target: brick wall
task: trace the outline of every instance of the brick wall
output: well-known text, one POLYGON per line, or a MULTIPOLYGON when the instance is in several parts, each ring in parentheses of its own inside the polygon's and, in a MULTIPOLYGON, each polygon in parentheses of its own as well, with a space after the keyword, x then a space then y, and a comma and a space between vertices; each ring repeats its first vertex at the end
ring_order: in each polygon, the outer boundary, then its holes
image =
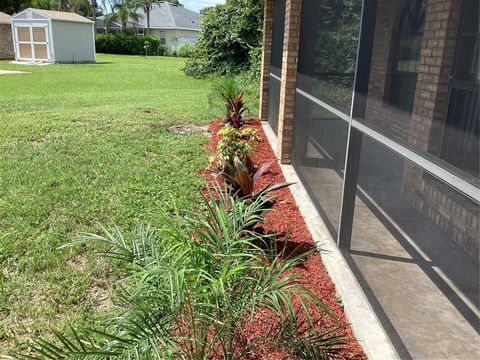
POLYGON ((298 57, 300 34, 300 25, 302 0, 286 0, 285 23, 285 32, 283 50, 279 114, 278 135, 278 156, 281 162, 285 164, 291 164, 293 132, 293 124, 295 112, 295 104, 298 57))
POLYGON ((11 25, 9 24, 0 24, 0 59, 14 59, 13 41, 11 29, 11 25))
POLYGON ((259 116, 262 121, 267 121, 268 117, 269 93, 269 80, 272 45, 273 10, 273 6, 274 0, 265 0, 263 32, 263 45, 262 58, 261 73, 260 96, 260 112, 259 116))

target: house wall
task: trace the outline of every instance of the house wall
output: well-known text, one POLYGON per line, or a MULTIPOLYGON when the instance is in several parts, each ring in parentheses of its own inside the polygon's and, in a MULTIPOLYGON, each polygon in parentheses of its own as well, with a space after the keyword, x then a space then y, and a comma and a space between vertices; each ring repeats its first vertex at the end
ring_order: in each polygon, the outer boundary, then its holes
POLYGON ((175 50, 179 46, 184 43, 189 43, 187 44, 195 45, 198 40, 198 36, 199 32, 191 30, 167 29, 151 29, 151 34, 153 35, 160 36, 161 33, 164 33, 166 42, 165 45, 170 49, 175 50))
POLYGON ((0 24, 0 59, 14 59, 15 55, 14 56, 13 40, 11 26, 10 24, 0 24))
POLYGON ((55 56, 55 62, 64 63, 76 63, 95 62, 95 49, 93 24, 78 23, 70 22, 52 21, 52 26, 51 31, 55 56))

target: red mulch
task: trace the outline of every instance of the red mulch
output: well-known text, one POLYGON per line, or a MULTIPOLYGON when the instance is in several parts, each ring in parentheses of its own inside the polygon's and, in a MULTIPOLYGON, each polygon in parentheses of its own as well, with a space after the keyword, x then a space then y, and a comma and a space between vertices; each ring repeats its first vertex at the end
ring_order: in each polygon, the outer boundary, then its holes
MULTIPOLYGON (((286 188, 275 192, 276 203, 273 211, 267 215, 262 226, 267 233, 279 234, 278 239, 282 246, 286 245, 288 249, 295 250, 299 245, 306 251, 315 247, 312 237, 289 189, 286 188)), ((322 300, 338 317, 344 324, 348 324, 344 311, 337 299, 335 286, 329 276, 322 261, 319 253, 315 253, 303 261, 303 263, 294 270, 294 274, 299 277, 306 287, 322 300)), ((249 339, 262 335, 275 321, 271 313, 261 310, 252 323, 244 326, 240 336, 239 342, 245 342, 249 339)), ((255 164, 272 161, 277 159, 266 137, 259 120, 251 119, 248 126, 257 129, 258 133, 263 137, 264 141, 254 143, 254 152, 252 158, 255 164)), ((284 359, 288 356, 288 352, 281 349, 273 349, 266 344, 260 348, 254 349, 253 353, 248 355, 248 360, 279 360, 284 359)), ((259 180, 256 186, 260 189, 270 183, 285 182, 279 163, 276 161, 259 180)), ((343 349, 335 358, 342 359, 367 359, 359 342, 354 340, 343 349)), ((209 129, 212 135, 207 150, 210 154, 214 153, 218 139, 217 132, 223 125, 222 119, 217 119, 210 124, 209 129)), ((346 326, 341 333, 354 339, 350 326, 346 326)), ((319 319, 321 314, 312 314, 314 320, 319 319)), ((211 173, 207 171, 203 174, 211 180, 211 173)), ((332 319, 326 319, 327 325, 332 323, 332 319)))

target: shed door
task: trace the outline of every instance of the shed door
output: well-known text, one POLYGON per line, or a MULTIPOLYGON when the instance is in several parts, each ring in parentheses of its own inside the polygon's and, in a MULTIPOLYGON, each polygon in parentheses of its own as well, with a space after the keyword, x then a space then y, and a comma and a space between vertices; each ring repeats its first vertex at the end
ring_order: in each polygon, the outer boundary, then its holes
POLYGON ((26 26, 18 25, 15 26, 16 32, 16 42, 18 54, 18 58, 24 60, 50 60, 47 33, 47 25, 28 25, 26 26))

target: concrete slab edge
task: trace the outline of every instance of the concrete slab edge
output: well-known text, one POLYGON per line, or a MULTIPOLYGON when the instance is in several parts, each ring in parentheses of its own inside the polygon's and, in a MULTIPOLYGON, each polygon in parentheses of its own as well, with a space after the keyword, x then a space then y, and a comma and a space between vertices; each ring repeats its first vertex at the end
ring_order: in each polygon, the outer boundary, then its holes
MULTIPOLYGON (((361 287, 329 232, 327 228, 296 172, 292 166, 279 164, 287 181, 296 183, 290 189, 301 213, 321 254, 325 267, 336 287, 337 292, 341 297, 346 315, 351 324, 355 336, 362 346, 369 360, 379 360, 400 359, 393 345, 366 297, 361 287)), ((274 152, 277 153, 276 136, 268 122, 262 122, 263 129, 274 152)))

